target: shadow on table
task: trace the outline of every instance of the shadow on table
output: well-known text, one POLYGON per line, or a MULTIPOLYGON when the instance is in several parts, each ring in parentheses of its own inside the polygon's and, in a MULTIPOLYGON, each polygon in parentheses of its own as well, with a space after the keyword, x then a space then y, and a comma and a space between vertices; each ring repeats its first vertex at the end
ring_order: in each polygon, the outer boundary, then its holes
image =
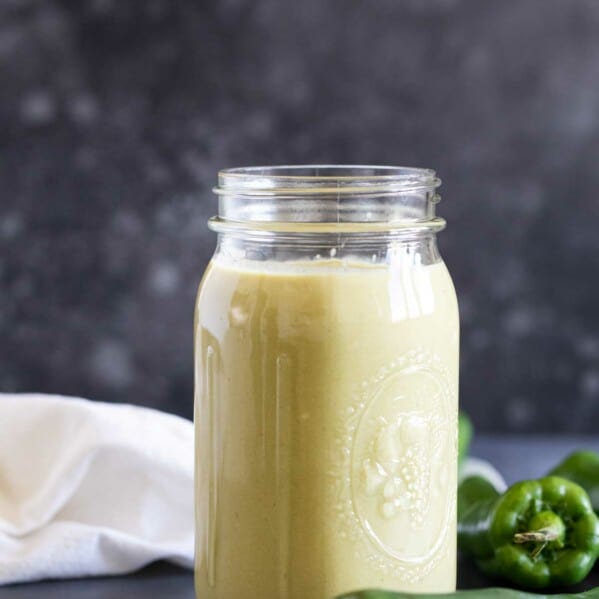
POLYGON ((149 599, 195 599, 193 579, 193 572, 165 563, 156 563, 132 575, 124 576, 92 578, 58 581, 47 581, 43 582, 0 587, 0 599, 149 599))

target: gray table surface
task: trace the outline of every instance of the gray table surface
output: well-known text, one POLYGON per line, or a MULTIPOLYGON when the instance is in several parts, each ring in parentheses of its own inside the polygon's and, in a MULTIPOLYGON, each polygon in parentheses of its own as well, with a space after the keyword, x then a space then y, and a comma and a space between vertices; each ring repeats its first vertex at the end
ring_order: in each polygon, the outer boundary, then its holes
MULTIPOLYGON (((0 588, 0 599, 183 599, 194 599, 193 576, 191 572, 161 562, 134 574, 120 577, 41 582, 0 588)), ((500 470, 509 483, 531 477, 537 477, 546 472, 571 450, 583 447, 599 450, 599 438, 551 437, 499 437, 481 436, 474 440, 471 454, 490 461, 500 470)), ((490 582, 482 577, 466 560, 460 560, 458 570, 458 586, 462 589, 489 586, 490 582)), ((595 572, 578 590, 599 586, 599 572, 595 572)), ((259 599, 247 597, 238 599, 259 599)))

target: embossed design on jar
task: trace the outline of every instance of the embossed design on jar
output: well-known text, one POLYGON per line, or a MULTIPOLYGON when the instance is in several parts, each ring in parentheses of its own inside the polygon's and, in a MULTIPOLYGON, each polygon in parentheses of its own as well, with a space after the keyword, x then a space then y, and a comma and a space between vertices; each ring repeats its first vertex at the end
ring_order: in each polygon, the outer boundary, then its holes
POLYGON ((373 377, 363 382, 354 394, 351 405, 337 436, 338 449, 343 457, 343 476, 336 475, 337 511, 343 532, 355 545, 358 558, 401 580, 416 581, 425 576, 445 556, 451 540, 448 534, 455 505, 455 491, 449 483, 450 475, 442 466, 446 461, 446 452, 455 452, 457 429, 455 402, 456 390, 445 367, 439 358, 424 350, 413 350, 384 367, 373 377))
POLYGON ((363 478, 362 491, 369 497, 377 497, 379 501, 379 510, 382 517, 390 520, 398 517, 404 512, 409 512, 411 518, 410 525, 415 530, 422 526, 426 512, 426 506, 429 500, 428 483, 430 476, 429 456, 426 447, 428 439, 428 424, 421 414, 412 413, 398 417, 391 421, 383 417, 380 418, 380 428, 372 442, 373 456, 363 461, 363 478))

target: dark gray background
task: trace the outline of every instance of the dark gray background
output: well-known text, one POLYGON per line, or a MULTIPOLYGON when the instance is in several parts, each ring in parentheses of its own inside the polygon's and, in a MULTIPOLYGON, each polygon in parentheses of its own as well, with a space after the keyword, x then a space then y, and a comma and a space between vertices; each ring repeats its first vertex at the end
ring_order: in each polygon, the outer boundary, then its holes
POLYGON ((599 421, 599 2, 593 0, 0 0, 0 390, 61 392, 105 400, 137 402, 189 416, 192 412, 192 308, 197 284, 215 243, 204 222, 216 209, 210 190, 218 167, 309 162, 404 164, 437 168, 444 181, 440 211, 450 224, 440 239, 441 250, 453 274, 460 299, 463 328, 461 401, 480 429, 500 431, 595 431, 599 421))

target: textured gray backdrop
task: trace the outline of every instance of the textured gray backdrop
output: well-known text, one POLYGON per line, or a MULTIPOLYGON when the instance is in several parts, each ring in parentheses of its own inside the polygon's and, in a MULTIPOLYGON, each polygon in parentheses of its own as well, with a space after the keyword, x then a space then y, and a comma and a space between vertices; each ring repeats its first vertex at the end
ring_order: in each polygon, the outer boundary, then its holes
POLYGON ((444 181, 440 211, 450 223, 439 244, 454 276, 461 304, 463 331, 461 399, 481 429, 524 431, 596 431, 599 416, 599 1, 585 0, 0 0, 0 390, 39 390, 145 404, 190 416, 192 407, 192 308, 196 286, 215 243, 204 222, 216 209, 210 190, 219 167, 267 163, 332 162, 381 163, 436 167, 444 181))

